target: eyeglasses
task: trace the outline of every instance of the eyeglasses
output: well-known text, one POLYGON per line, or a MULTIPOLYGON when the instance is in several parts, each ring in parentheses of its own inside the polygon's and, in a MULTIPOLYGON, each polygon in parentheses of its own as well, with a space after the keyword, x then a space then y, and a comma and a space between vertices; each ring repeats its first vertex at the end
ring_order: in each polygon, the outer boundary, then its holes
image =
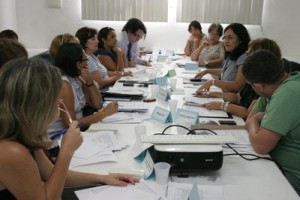
POLYGON ((59 108, 60 111, 64 112, 67 116, 70 123, 70 125, 73 121, 68 110, 63 102, 63 99, 59 99, 59 103, 62 107, 63 108, 59 107, 59 108))
POLYGON ((227 36, 223 36, 222 39, 225 40, 232 40, 237 38, 237 37, 229 35, 227 36))

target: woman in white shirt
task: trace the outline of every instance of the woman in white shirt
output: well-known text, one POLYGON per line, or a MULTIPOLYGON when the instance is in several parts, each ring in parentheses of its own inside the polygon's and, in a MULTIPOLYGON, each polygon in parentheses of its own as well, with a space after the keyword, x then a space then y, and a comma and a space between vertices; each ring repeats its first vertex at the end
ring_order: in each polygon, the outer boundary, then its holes
POLYGON ((200 66, 204 66, 207 68, 220 68, 222 63, 224 59, 225 50, 224 49, 223 43, 219 40, 223 33, 223 28, 220 24, 216 23, 212 23, 214 24, 211 24, 208 30, 209 36, 209 43, 204 43, 195 50, 191 55, 191 60, 196 61, 197 61, 200 66))

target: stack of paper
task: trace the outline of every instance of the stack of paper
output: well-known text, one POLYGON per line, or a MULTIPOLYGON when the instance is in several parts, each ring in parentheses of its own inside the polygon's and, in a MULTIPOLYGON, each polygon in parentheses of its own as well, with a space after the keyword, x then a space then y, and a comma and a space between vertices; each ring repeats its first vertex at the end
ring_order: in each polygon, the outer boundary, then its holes
POLYGON ((140 123, 143 121, 151 118, 151 114, 148 112, 139 113, 137 112, 117 112, 105 118, 100 122, 98 123, 110 123, 127 124, 133 124, 140 123))
POLYGON ((127 147, 128 145, 120 136, 117 132, 111 131, 101 131, 97 132, 90 133, 86 132, 84 137, 83 142, 79 148, 75 151, 71 161, 70 166, 73 167, 103 162, 113 162, 117 161, 113 153, 114 150, 120 150, 127 147))
POLYGON ((223 192, 223 188, 222 186, 208 185, 198 185, 197 184, 198 194, 191 194, 191 192, 193 192, 197 191, 197 190, 192 191, 193 185, 194 184, 179 183, 173 182, 169 182, 168 186, 167 197, 168 200, 181 200, 192 199, 193 196, 197 196, 198 195, 200 197, 199 200, 222 200, 224 199, 223 192))
POLYGON ((118 111, 121 112, 147 112, 148 110, 147 104, 143 102, 119 102, 118 105, 118 111))
POLYGON ((128 87, 120 87, 122 88, 116 87, 110 87, 108 91, 105 92, 108 93, 115 94, 128 95, 132 95, 143 96, 144 92, 144 91, 139 89, 135 89, 131 87, 127 88, 128 87))
POLYGON ((115 199, 130 200, 134 199, 151 200, 157 200, 162 199, 162 197, 154 191, 147 186, 145 182, 141 180, 140 183, 136 183, 135 185, 128 184, 128 186, 126 187, 114 186, 101 186, 80 190, 74 192, 77 196, 79 200, 88 200, 111 199, 115 199))

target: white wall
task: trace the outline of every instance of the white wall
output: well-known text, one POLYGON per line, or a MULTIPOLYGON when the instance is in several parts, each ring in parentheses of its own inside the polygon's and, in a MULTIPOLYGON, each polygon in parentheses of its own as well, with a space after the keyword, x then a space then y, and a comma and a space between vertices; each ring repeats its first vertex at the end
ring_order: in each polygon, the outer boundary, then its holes
POLYGON ((17 25, 16 4, 16 0, 0 0, 0 30, 9 29, 11 29, 17 31, 17 25))
MULTIPOLYGON (((67 32, 74 34, 79 27, 86 26, 93 27, 99 29, 105 26, 110 26, 116 29, 117 33, 121 30, 125 22, 81 21, 80 0, 63 0, 63 8, 46 8, 46 0, 19 0, 17 3, 17 21, 18 33, 21 41, 29 48, 47 48, 55 35, 67 32)), ((300 4, 300 0, 265 0, 263 19, 262 26, 260 27, 247 26, 253 40, 258 37, 268 37, 275 40, 280 46, 284 56, 291 57, 300 57, 300 50, 299 52, 300 42, 298 36, 300 32, 300 11, 299 13, 300 4)), ((177 50, 182 49, 188 36, 187 27, 189 23, 144 23, 147 26, 148 32, 146 40, 141 42, 140 46, 145 46, 149 49, 154 49, 163 48, 177 50)), ((202 24, 204 33, 210 24, 202 24)))

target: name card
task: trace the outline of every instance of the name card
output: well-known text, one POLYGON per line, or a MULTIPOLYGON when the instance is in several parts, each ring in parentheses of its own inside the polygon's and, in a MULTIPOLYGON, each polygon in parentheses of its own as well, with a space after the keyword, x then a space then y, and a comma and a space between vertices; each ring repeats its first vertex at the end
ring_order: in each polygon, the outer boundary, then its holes
POLYGON ((146 179, 150 177, 153 173, 154 169, 153 171, 154 167, 154 162, 149 152, 147 150, 146 155, 144 159, 141 164, 142 168, 144 171, 144 178, 146 179))
POLYGON ((140 165, 144 172, 144 178, 146 179, 153 175, 154 162, 153 161, 151 154, 153 154, 153 146, 150 146, 142 151, 138 156, 134 157, 134 158, 140 165))
POLYGON ((199 124, 199 113, 197 112, 192 111, 178 108, 176 113, 175 120, 173 120, 177 123, 175 124, 179 124, 184 126, 189 127, 196 124, 199 124))
POLYGON ((157 62, 165 62, 166 60, 169 56, 165 55, 158 55, 157 58, 157 62))
POLYGON ((152 113, 151 118, 159 122, 164 123, 168 123, 173 121, 172 118, 171 113, 170 111, 165 109, 158 106, 157 105, 152 113))
POLYGON ((185 66, 185 70, 198 70, 198 63, 186 63, 185 66))
POLYGON ((168 84, 168 82, 167 77, 156 77, 154 80, 155 84, 161 86, 159 87, 163 86, 167 86, 168 84))
POLYGON ((188 198, 190 200, 200 200, 200 198, 198 188, 196 183, 194 183, 191 191, 188 198))
POLYGON ((159 91, 157 95, 157 98, 163 101, 166 101, 170 99, 170 96, 169 91, 162 88, 159 88, 159 91))
POLYGON ((169 71, 168 69, 168 73, 167 71, 166 77, 172 77, 176 76, 176 72, 175 69, 170 69, 169 71))

